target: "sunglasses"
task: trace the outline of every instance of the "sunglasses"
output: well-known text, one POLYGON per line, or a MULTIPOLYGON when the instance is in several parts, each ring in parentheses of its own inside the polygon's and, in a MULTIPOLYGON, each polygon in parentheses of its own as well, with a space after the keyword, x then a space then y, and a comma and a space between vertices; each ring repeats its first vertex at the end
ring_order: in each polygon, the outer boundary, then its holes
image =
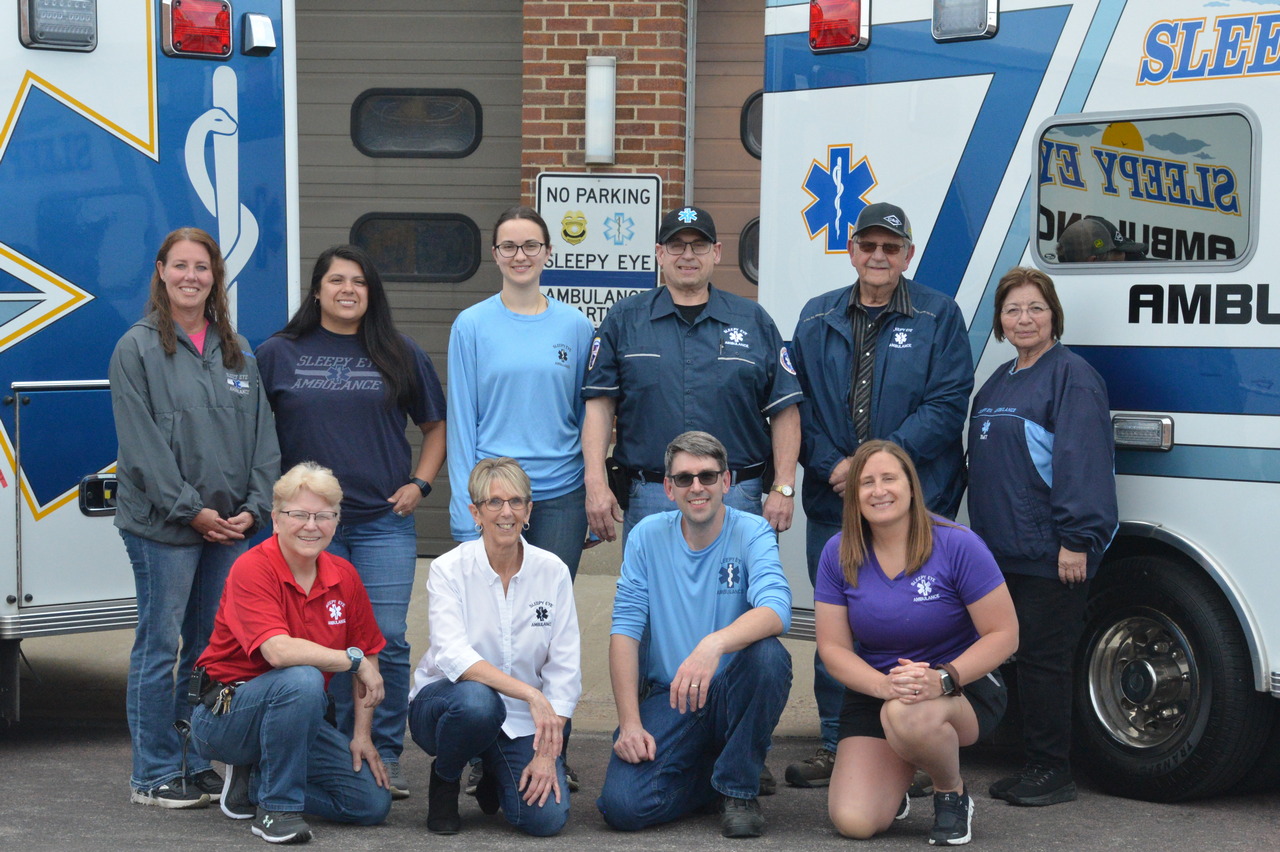
POLYGON ((877 248, 881 249, 886 256, 893 256, 898 254, 906 247, 904 243, 879 243, 872 241, 856 241, 855 244, 860 252, 870 255, 874 253, 877 248))
POLYGON ((686 488, 691 486, 695 478, 704 486, 708 487, 714 485, 724 473, 723 469, 719 470, 708 470, 702 471, 696 474, 688 473, 670 474, 668 477, 675 487, 686 488))

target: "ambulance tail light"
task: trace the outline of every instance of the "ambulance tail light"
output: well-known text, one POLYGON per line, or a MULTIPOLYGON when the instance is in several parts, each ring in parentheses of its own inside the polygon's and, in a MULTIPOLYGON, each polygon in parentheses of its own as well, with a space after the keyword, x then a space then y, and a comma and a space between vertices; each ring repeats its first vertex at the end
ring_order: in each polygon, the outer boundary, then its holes
POLYGON ((998 28, 998 0, 933 0, 932 33, 934 39, 940 42, 994 37, 998 28))
POLYGON ((225 0, 164 0, 162 18, 162 44, 164 52, 171 56, 214 58, 226 58, 232 55, 232 26, 233 14, 231 4, 225 0))
POLYGON ((809 42, 813 52, 828 52, 866 49, 870 41, 870 0, 810 0, 809 42))
POLYGON ((1173 419, 1165 415, 1150 416, 1114 415, 1112 419, 1114 440, 1116 449, 1141 449, 1167 451, 1171 449, 1173 444, 1173 419))

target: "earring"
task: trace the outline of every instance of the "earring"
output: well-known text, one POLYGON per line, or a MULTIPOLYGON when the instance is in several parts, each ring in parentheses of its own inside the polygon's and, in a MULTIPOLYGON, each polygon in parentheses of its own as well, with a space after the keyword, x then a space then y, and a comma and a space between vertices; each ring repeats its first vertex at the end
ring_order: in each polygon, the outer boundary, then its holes
POLYGON ((477 532, 481 532, 483 528, 483 526, 481 523, 477 522, 476 524, 475 522, 475 528, 477 532))
POLYGON ((530 528, 530 524, 526 521, 523 525, 523 531, 528 531, 530 528))

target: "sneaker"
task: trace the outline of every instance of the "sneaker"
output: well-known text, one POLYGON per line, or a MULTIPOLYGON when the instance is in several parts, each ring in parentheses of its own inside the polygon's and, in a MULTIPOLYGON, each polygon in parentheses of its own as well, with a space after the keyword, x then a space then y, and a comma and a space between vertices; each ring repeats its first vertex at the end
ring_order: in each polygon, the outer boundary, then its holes
POLYGON ((392 800, 399 800, 409 798, 410 792, 407 783, 404 778, 399 761, 392 761, 384 760, 383 762, 389 777, 389 786, 392 800))
POLYGON ((910 796, 904 794, 902 802, 894 818, 895 821, 905 820, 909 815, 910 811, 910 796))
POLYGON ((934 792, 934 824, 928 839, 930 845, 966 845, 971 839, 971 819, 974 807, 972 799, 967 794, 967 790, 962 792, 934 792))
POLYGON ((299 812, 268 812, 258 806, 252 828, 252 833, 271 843, 304 843, 311 839, 311 830, 299 812))
POLYGON ((436 774, 434 761, 429 782, 427 827, 430 832, 442 835, 452 835, 460 832, 461 824, 458 802, 461 785, 457 780, 450 782, 445 780, 436 774))
POLYGON ((758 796, 768 796, 776 794, 777 786, 776 780, 769 769, 767 765, 763 765, 759 776, 758 789, 758 796))
POLYGON ((1029 766, 1015 779, 1013 784, 1007 787, 1002 787, 1005 778, 992 784, 993 792, 1000 786, 1002 795, 998 796, 1011 804, 1021 806, 1044 806, 1073 801, 1077 798, 1077 790, 1070 771, 1064 768, 1050 768, 1042 766, 1029 766))
POLYGON ((720 802, 722 835, 727 838, 748 838, 760 836, 763 831, 765 820, 757 798, 746 799, 724 796, 720 802))
POLYGON ((580 788, 580 781, 576 772, 570 767, 566 760, 565 765, 566 784, 570 792, 578 792, 580 788))
POLYGON ((478 805, 483 813, 489 815, 497 813, 500 808, 500 798, 497 780, 497 776, 491 772, 484 772, 477 785, 475 795, 478 805))
POLYGON ((187 779, 187 789, 195 789, 208 795, 211 802, 219 801, 223 785, 223 778, 214 769, 210 768, 194 774, 187 779))
POLYGON ((236 820, 253 819, 256 815, 256 809, 249 796, 249 782, 251 766, 241 766, 227 765, 224 783, 220 795, 220 810, 229 818, 236 820))
POLYGON ((791 786, 807 788, 828 786, 834 765, 835 759, 835 753, 825 748, 819 748, 813 756, 799 763, 789 765, 785 772, 785 780, 791 786))
POLYGON ((478 786, 484 774, 483 761, 477 761, 471 765, 467 781, 464 790, 465 794, 469 796, 476 796, 478 786))
POLYGON ((150 805, 170 809, 205 808, 211 803, 208 795, 189 785, 184 790, 180 784, 163 784, 151 789, 132 789, 130 798, 131 802, 144 805, 150 805))
POLYGON ((934 786, 931 778, 928 774, 921 770, 916 770, 912 783, 908 791, 908 795, 913 798, 917 798, 932 795, 934 791, 934 786))

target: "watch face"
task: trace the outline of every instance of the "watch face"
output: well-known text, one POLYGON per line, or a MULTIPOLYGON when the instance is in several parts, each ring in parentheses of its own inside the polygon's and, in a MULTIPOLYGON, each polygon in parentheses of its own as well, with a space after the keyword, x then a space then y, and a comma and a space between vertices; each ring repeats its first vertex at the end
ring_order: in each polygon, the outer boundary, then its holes
POLYGON ((794 496, 794 488, 789 485, 782 485, 776 487, 774 490, 786 497, 790 497, 794 496))

